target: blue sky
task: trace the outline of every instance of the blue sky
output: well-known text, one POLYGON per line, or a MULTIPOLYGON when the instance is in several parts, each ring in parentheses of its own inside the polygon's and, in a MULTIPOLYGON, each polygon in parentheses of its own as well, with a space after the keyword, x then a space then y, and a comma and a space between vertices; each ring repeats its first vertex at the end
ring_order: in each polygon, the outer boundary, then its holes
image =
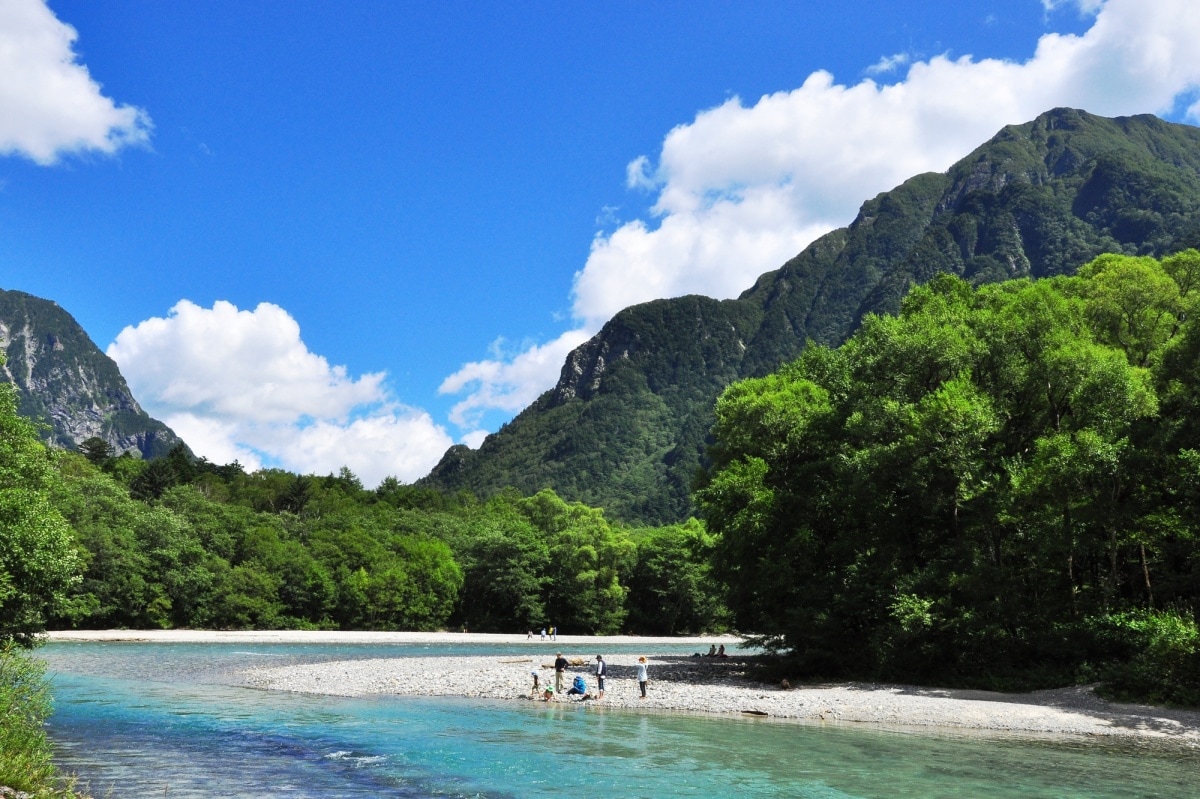
POLYGON ((1001 128, 1062 104, 1110 115, 1150 112, 1193 123, 1200 76, 1200 5, 1187 0, 961 0, 920 3, 738 2, 619 3, 219 2, 0 0, 0 286, 56 300, 117 360, 140 402, 210 459, 324 474, 348 463, 369 485, 390 474, 409 481, 425 474, 451 442, 477 443, 554 383, 565 355, 628 304, 691 292, 733 297, 823 232, 850 222, 860 202, 920 171, 944 169, 1001 128))

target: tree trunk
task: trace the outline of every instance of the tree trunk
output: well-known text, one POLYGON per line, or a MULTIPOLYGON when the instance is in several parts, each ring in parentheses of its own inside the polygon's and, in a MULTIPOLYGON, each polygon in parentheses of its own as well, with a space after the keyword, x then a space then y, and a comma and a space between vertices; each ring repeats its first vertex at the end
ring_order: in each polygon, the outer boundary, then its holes
POLYGON ((1140 543, 1140 550, 1143 572, 1148 599, 1148 604, 1150 608, 1154 608, 1154 601, 1149 570, 1147 561, 1145 543, 1140 543))

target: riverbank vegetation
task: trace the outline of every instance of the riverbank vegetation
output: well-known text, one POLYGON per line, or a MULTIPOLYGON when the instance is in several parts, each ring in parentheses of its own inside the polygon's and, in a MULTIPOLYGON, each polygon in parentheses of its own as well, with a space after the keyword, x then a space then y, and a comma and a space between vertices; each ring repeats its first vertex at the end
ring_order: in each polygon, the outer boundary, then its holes
POLYGON ((49 502, 49 488, 55 481, 51 455, 37 439, 34 427, 17 415, 15 393, 9 385, 0 385, 0 786, 34 796, 71 798, 77 795, 62 783, 51 759, 51 749, 43 727, 51 706, 41 663, 25 651, 35 643, 35 638, 78 580, 79 563, 70 528, 49 502))
POLYGON ((43 725, 51 712, 51 702, 42 663, 31 655, 27 649, 10 641, 0 645, 0 785, 26 794, 33 799, 75 799, 80 796, 68 782, 61 779, 52 761, 52 750, 43 725))
POLYGON ((1200 327, 1194 322, 1200 297, 1200 253, 1191 250, 1161 260, 1106 254, 1073 276, 973 287, 947 274, 911 291, 899 316, 870 316, 843 346, 810 346, 800 359, 776 374, 731 385, 718 402, 713 463, 696 495, 717 543, 715 562, 738 625, 758 632, 802 674, 995 687, 1033 687, 1105 680, 1114 695, 1200 705, 1200 645, 1194 609, 1200 590, 1200 327))

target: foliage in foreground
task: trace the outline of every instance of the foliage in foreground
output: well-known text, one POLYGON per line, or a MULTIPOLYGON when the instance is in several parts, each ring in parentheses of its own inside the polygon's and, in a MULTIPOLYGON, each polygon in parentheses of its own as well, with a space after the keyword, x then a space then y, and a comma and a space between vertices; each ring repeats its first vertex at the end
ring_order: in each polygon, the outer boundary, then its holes
POLYGON ((1104 676, 1126 694, 1195 703, 1197 643, 1194 604, 1199 595, 1200 429, 1196 423, 1200 391, 1200 329, 1193 320, 1200 295, 1200 253, 1189 251, 1164 259, 1103 255, 1074 277, 973 287, 945 275, 909 294, 898 317, 868 317, 859 331, 840 348, 811 347, 798 361, 776 374, 732 385, 718 403, 714 463, 697 495, 712 532, 719 536, 717 566, 731 587, 731 607, 741 628, 758 630, 804 673, 1008 687, 1050 685, 1104 676))
POLYGON ((17 415, 15 391, 10 384, 0 385, 0 642, 15 639, 29 645, 33 636, 44 628, 47 617, 61 605, 67 591, 77 580, 79 562, 72 544, 71 532, 65 521, 49 502, 49 492, 55 477, 49 452, 37 439, 33 425, 17 415))
POLYGON ((1102 688, 1105 694, 1117 700, 1150 702, 1169 705, 1200 706, 1200 631, 1192 614, 1174 609, 1159 611, 1151 609, 1139 609, 1109 615, 1098 621, 1097 634, 1117 656, 1104 672, 1106 683, 1102 688))
POLYGON ((58 797, 62 799, 72 799, 78 795, 69 788, 60 787, 60 778, 51 760, 51 747, 44 730, 44 723, 52 708, 44 673, 44 666, 25 649, 10 641, 0 645, 0 785, 38 797, 58 797))

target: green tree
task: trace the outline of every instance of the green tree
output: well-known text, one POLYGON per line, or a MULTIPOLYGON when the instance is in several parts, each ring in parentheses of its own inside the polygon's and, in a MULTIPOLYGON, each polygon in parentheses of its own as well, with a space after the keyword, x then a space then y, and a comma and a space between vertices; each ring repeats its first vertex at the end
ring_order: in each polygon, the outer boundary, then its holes
POLYGON ((807 671, 909 679, 1000 680, 1038 668, 1060 675, 1079 664, 1088 615, 1107 612, 1131 598, 1127 563, 1147 537, 1144 507, 1138 500, 1135 435, 1159 408, 1145 363, 1153 363, 1170 336, 1148 320, 1114 333, 1113 297, 1141 297, 1143 287, 1170 289, 1175 283, 1160 269, 1129 269, 1118 292, 1091 284, 1125 269, 1110 257, 1078 278, 1002 284, 974 290, 957 278, 941 276, 906 296, 898 317, 867 317, 859 331, 837 351, 812 346, 797 363, 775 375, 730 386, 718 403, 712 465, 695 494, 718 540, 716 567, 731 583, 730 600, 740 626, 760 632, 765 642, 790 651, 807 671))
POLYGON ((17 415, 15 391, 11 385, 0 385, 0 641, 13 640, 28 644, 35 634, 43 630, 48 616, 63 604, 70 589, 78 580, 80 561, 73 546, 70 528, 48 499, 56 477, 49 453, 39 441, 32 426, 17 415))
POLYGON ((53 502, 72 527, 85 563, 82 581, 62 615, 62 621, 76 625, 142 627, 203 626, 208 622, 208 609, 215 587, 213 573, 222 559, 208 552, 187 518, 166 505, 150 506, 129 496, 121 485, 77 456, 63 455, 62 481, 54 489, 53 502))
POLYGON ((133 497, 143 501, 159 499, 165 491, 181 482, 173 465, 169 460, 160 458, 147 462, 144 468, 131 481, 130 490, 133 497))
POLYGON ((531 629, 549 624, 544 600, 551 557, 546 537, 506 498, 497 496, 471 513, 468 533, 451 542, 463 570, 464 582, 455 619, 474 630, 492 632, 508 632, 531 629))
POLYGON ((684 523, 633 532, 633 538, 637 546, 637 562, 629 579, 627 628, 635 633, 653 635, 695 634, 724 631, 730 623, 723 599, 723 587, 712 573, 711 562, 715 541, 699 520, 691 519, 684 523))
POLYGON ((98 466, 102 466, 110 460, 114 454, 113 448, 108 442, 101 438, 94 436, 87 439, 79 444, 79 450, 89 461, 98 466))
POLYGON ((1177 333, 1191 303, 1187 295, 1194 291, 1192 261, 1200 255, 1190 250, 1190 254, 1179 254, 1172 262, 1171 274, 1159 260, 1148 257, 1133 257, 1113 254, 1103 255, 1081 268, 1079 275, 1085 279, 1082 284, 1089 302, 1089 312, 1103 340, 1121 348, 1135 366, 1147 366, 1153 353, 1157 352, 1177 333), (1181 286, 1173 275, 1185 282, 1181 286))
POLYGON ((636 546, 623 532, 614 530, 603 517, 603 511, 577 503, 566 503, 549 489, 517 502, 517 506, 538 531, 547 537, 549 554, 545 606, 548 619, 562 631, 595 634, 613 634, 619 631, 624 620, 626 588, 621 578, 628 575, 636 562, 636 546))

